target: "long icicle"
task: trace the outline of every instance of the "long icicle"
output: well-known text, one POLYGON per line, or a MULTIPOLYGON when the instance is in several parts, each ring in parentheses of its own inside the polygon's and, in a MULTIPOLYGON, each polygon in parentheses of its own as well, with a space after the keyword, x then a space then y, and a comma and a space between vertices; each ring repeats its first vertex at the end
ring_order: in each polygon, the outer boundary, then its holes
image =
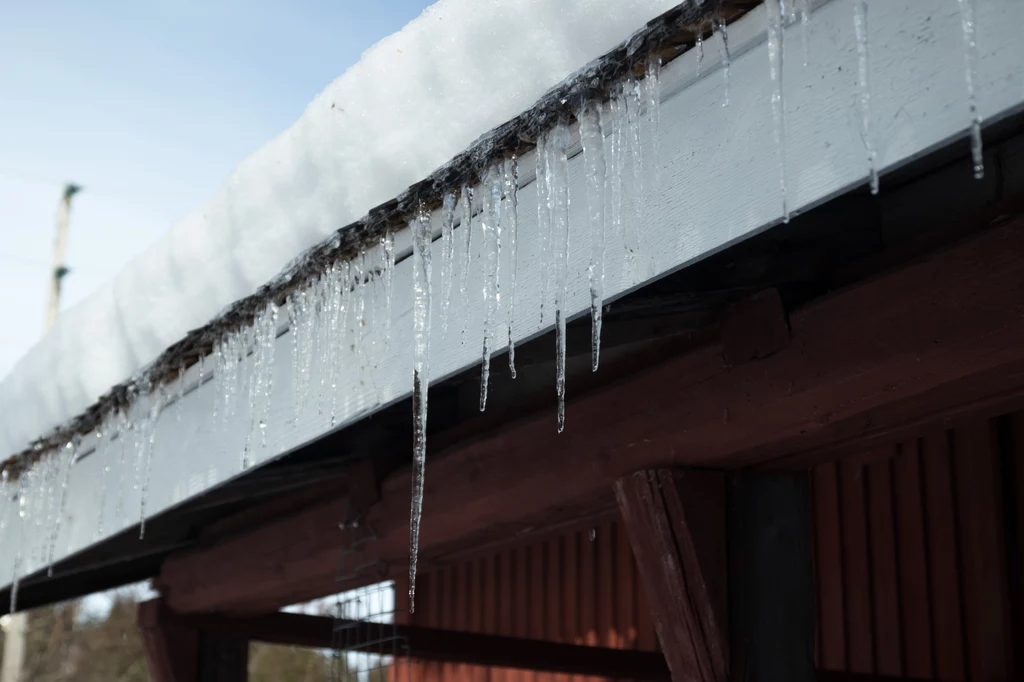
POLYGON ((604 154, 604 132, 602 128, 602 110, 600 102, 588 101, 578 115, 584 158, 587 203, 591 244, 591 255, 589 269, 592 328, 592 371, 597 371, 599 365, 603 300, 603 264, 605 249, 605 207, 606 165, 604 154))
POLYGON ((536 186, 538 214, 538 228, 540 235, 540 269, 541 283, 540 320, 543 325, 548 296, 548 288, 551 233, 551 218, 549 202, 549 193, 546 145, 549 132, 545 130, 538 138, 536 146, 536 186))
POLYGON ((556 276, 555 295, 556 347, 556 390, 558 401, 558 432, 563 432, 565 420, 566 368, 566 301, 568 292, 567 283, 568 274, 569 222, 568 167, 567 153, 569 142, 569 130, 564 124, 558 124, 552 131, 547 148, 551 181, 550 185, 552 213, 552 232, 555 243, 555 271, 556 276))
POLYGON ((421 517, 422 513, 427 437, 427 414, 431 318, 431 228, 429 216, 421 206, 419 215, 410 224, 413 240, 413 313, 414 351, 413 404, 413 474, 410 521, 410 554, 409 583, 410 613, 415 612, 415 593, 421 517))
POLYGON ((518 157, 514 154, 506 163, 505 180, 505 192, 507 203, 505 214, 508 226, 510 257, 511 263, 509 280, 508 315, 507 321, 508 331, 508 356, 511 379, 516 379, 515 356, 514 321, 518 263, 518 244, 517 240, 518 224, 518 190, 519 178, 518 157))
POLYGON ((78 458, 78 451, 80 442, 77 436, 65 446, 66 453, 63 474, 61 478, 60 499, 51 527, 52 529, 49 541, 47 561, 48 568, 47 573, 48 577, 53 577, 53 565, 55 558, 55 551, 57 539, 61 524, 62 518, 65 512, 67 495, 70 481, 71 471, 78 458))
POLYGON ((780 179, 780 188, 782 196, 782 205, 783 221, 789 223, 789 217, 786 186, 786 154, 785 113, 783 79, 784 53, 784 38, 785 0, 766 0, 765 4, 768 18, 768 49, 772 87, 771 100, 775 139, 779 157, 780 179))
POLYGON ((390 350, 393 308, 393 284, 396 255, 395 250, 394 234, 389 227, 381 242, 384 253, 384 267, 383 280, 385 300, 385 323, 384 327, 385 337, 384 344, 386 350, 390 350))
POLYGON ((869 39, 867 19, 868 7, 867 0, 855 0, 854 7, 854 24, 858 55, 859 105, 861 117, 861 133, 867 156, 870 179, 870 190, 872 194, 878 194, 879 188, 879 180, 876 158, 877 154, 873 132, 871 108, 870 69, 869 39))
POLYGON ((978 53, 976 35, 975 10, 975 0, 958 0, 961 20, 965 54, 966 69, 965 74, 969 113, 971 117, 970 130, 971 152, 972 156, 974 177, 981 180, 984 176, 984 165, 982 135, 981 131, 982 119, 978 105, 976 93, 976 86, 978 78, 978 53))
POLYGON ((494 340, 494 327, 500 306, 500 263, 501 241, 501 198, 504 179, 500 165, 494 164, 487 170, 483 182, 483 204, 481 223, 483 239, 483 253, 485 269, 484 276, 483 295, 486 313, 483 335, 479 405, 481 413, 486 410, 490 371, 490 363, 494 340))
POLYGON ((456 210, 458 201, 454 192, 449 192, 443 197, 441 235, 441 325, 443 338, 447 339, 450 303, 454 270, 454 254, 455 250, 454 237, 454 227, 456 210))
POLYGON ((468 298, 468 287, 469 275, 472 264, 472 231, 473 199, 474 195, 473 188, 467 185, 462 189, 461 204, 461 227, 464 232, 464 250, 462 260, 462 266, 460 274, 460 300, 463 307, 463 324, 461 334, 461 345, 465 345, 471 307, 468 298))

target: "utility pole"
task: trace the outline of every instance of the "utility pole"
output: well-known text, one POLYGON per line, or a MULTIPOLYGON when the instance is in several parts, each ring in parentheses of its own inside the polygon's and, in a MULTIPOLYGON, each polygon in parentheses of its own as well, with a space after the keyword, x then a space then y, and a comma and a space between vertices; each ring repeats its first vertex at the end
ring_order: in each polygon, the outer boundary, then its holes
MULTIPOLYGON (((49 330, 55 322, 58 315, 62 281, 69 271, 65 261, 72 197, 81 190, 80 186, 68 182, 64 188, 58 210, 52 269, 44 332, 49 330)), ((4 626, 4 646, 0 682, 21 682, 23 673, 28 623, 27 614, 23 612, 9 615, 4 626)))
POLYGON ((45 331, 49 330, 55 322, 58 315, 62 281, 69 271, 65 263, 65 259, 69 225, 71 203, 72 197, 81 190, 79 186, 69 183, 64 188, 63 194, 59 204, 50 288, 45 325, 45 331))

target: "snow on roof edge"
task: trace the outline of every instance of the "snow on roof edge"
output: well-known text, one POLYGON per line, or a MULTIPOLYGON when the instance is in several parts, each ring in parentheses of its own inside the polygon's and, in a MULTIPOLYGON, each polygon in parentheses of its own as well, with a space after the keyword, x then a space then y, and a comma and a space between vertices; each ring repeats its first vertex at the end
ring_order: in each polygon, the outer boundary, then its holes
POLYGON ((252 322, 257 311, 265 308, 269 300, 282 305, 289 293, 336 262, 346 260, 378 242, 386 233, 406 228, 408 218, 420 208, 438 208, 445 193, 479 181, 487 168, 500 158, 532 149, 539 134, 560 121, 572 121, 585 100, 606 99, 611 86, 635 72, 640 75, 649 56, 658 55, 667 63, 694 45, 698 33, 709 33, 711 17, 720 16, 729 23, 759 4, 761 0, 705 0, 699 6, 695 0, 687 0, 653 19, 613 49, 590 62, 544 94, 534 106, 478 138, 473 144, 429 175, 389 201, 369 210, 363 218, 343 227, 296 258, 285 269, 251 295, 237 300, 203 327, 192 330, 129 379, 112 387, 85 411, 32 442, 29 447, 1 461, 0 468, 16 475, 45 453, 62 446, 76 435, 84 435, 98 427, 106 413, 124 406, 139 387, 163 385, 175 379, 181 366, 190 366, 211 352, 214 344, 227 333, 252 322))

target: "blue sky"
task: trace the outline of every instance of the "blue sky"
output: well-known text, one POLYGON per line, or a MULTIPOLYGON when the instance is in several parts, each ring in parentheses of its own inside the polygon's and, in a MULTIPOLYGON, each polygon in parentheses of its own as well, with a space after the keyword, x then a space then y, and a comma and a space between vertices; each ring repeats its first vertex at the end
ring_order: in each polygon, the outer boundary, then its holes
POLYGON ((6 306, 0 330, 0 377, 34 343, 42 331, 57 202, 65 180, 84 186, 73 207, 63 308, 81 300, 189 211, 207 199, 239 162, 296 120, 318 91, 356 62, 366 47, 400 28, 430 4, 430 0, 205 0, 152 0, 141 2, 42 0, 32 3, 9 3, 0 13, 0 216, 0 287, 6 306))

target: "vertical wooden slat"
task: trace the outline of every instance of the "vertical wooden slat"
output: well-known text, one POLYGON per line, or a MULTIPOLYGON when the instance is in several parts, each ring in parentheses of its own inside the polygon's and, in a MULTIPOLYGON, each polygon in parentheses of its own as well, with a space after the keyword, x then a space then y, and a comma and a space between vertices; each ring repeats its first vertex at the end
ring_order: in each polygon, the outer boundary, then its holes
MULTIPOLYGON (((482 632, 489 634, 498 634, 498 593, 500 588, 498 582, 499 576, 498 559, 497 555, 492 554, 483 558, 481 562, 482 576, 480 583, 480 589, 482 593, 482 632)), ((492 669, 484 666, 482 678, 487 682, 497 679, 492 669)))
POLYGON ((964 599, 970 679, 982 682, 994 682, 1009 679, 1011 654, 1008 580, 1006 566, 1003 509, 994 421, 974 423, 955 432, 954 470, 957 478, 957 507, 961 532, 964 599))
POLYGON ((613 524, 615 534, 618 587, 617 591, 617 627, 619 648, 631 649, 636 646, 637 620, 635 597, 636 581, 633 564, 633 556, 623 524, 617 522, 613 524))
MULTIPOLYGON (((532 626, 534 618, 534 609, 531 584, 533 570, 532 565, 533 558, 531 547, 522 547, 517 551, 516 576, 516 617, 514 621, 514 634, 523 637, 530 637, 533 633, 532 626)), ((510 682, 534 682, 535 678, 533 674, 520 671, 515 671, 510 682)))
POLYGON ((919 443, 915 440, 904 445, 902 451, 894 461, 894 485, 896 509, 896 533, 901 599, 905 674, 911 678, 930 679, 932 675, 931 610, 928 592, 928 569, 922 494, 919 443))
POLYGON ((1008 563, 1009 568, 1012 611, 1014 615, 1013 632, 1013 649, 1016 653, 1012 675, 1012 679, 1021 679, 1024 675, 1024 412, 1017 412, 1009 419, 1010 439, 1010 451, 1005 454, 1005 460, 1008 464, 1010 471, 1004 472, 1005 481, 1003 489, 1009 491, 1009 497, 1006 501, 1007 505, 1012 505, 1008 516, 1012 527, 1006 529, 1010 552, 1008 563))
MULTIPOLYGON (((453 566, 451 573, 451 584, 452 588, 451 601, 451 628, 457 630, 465 630, 465 614, 468 590, 467 585, 466 566, 460 563, 453 566)), ((467 666, 455 662, 451 667, 450 673, 445 675, 446 680, 450 679, 454 682, 468 682, 467 666)))
POLYGON ((843 589, 843 573, 838 483, 838 469, 834 463, 826 463, 814 469, 813 482, 815 505, 816 561, 818 588, 820 667, 827 670, 844 671, 846 667, 844 594, 843 589))
MULTIPOLYGON (((487 590, 487 584, 485 568, 485 558, 482 557, 469 562, 470 570, 472 577, 471 593, 472 599, 471 608, 469 614, 469 629, 473 632, 484 632, 486 621, 485 609, 487 590)), ((470 678, 473 682, 484 682, 487 675, 486 668, 481 666, 470 666, 470 678)))
POLYGON ((902 674, 902 656, 900 604, 894 521, 891 472, 891 459, 887 458, 868 464, 869 514, 874 606, 874 645, 876 657, 876 672, 883 675, 898 676, 902 674))
MULTIPOLYGON (((596 529, 589 528, 577 534, 577 545, 580 549, 580 620, 577 630, 577 637, 580 643, 595 647, 598 643, 597 622, 597 602, 598 598, 597 589, 597 540, 596 529), (592 529, 596 532, 591 541, 591 533, 592 529)), ((598 678, 590 677, 585 677, 583 682, 596 682, 598 678)))
POLYGON ((634 587, 634 592, 636 600, 637 628, 636 648, 640 650, 649 651, 661 650, 655 630, 654 622, 651 612, 650 603, 646 588, 641 577, 634 558, 633 565, 633 574, 635 578, 634 587))
POLYGON ((871 607, 872 602, 868 540, 867 517, 865 506, 864 467, 861 462, 847 461, 840 464, 840 489, 845 591, 845 603, 848 661, 848 670, 855 673, 868 674, 874 672, 874 660, 871 607))
MULTIPOLYGON (((568 643, 580 644, 579 593, 578 559, 579 551, 579 534, 575 532, 569 532, 565 539, 562 570, 563 580, 561 593, 562 625, 561 640, 568 643)), ((583 678, 579 675, 570 677, 575 682, 580 682, 583 678)))
POLYGON ((934 673, 937 680, 964 680, 966 676, 962 619, 957 533, 951 469, 952 462, 948 447, 948 434, 944 431, 928 434, 922 441, 922 459, 931 592, 934 665, 934 673))
MULTIPOLYGON (((514 595, 516 551, 513 547, 500 553, 497 560, 498 584, 497 612, 498 610, 497 629, 498 634, 505 636, 512 636, 514 632, 514 622, 513 605, 515 604, 514 595)), ((510 682, 510 670, 502 668, 493 677, 498 682, 510 682)))
MULTIPOLYGON (((563 630, 562 621, 563 616, 562 593, 564 586, 564 555, 563 546, 565 539, 562 535, 551 537, 547 544, 548 550, 548 559, 546 581, 546 604, 547 614, 545 634, 545 638, 552 641, 562 641, 563 630)), ((562 674, 555 674, 550 677, 556 682, 568 682, 568 675, 562 674)))
POLYGON ((615 592, 616 586, 614 570, 613 544, 612 531, 610 524, 606 522, 598 526, 594 538, 597 555, 597 594, 596 623, 599 645, 607 647, 616 647, 616 638, 613 625, 615 618, 615 592))
MULTIPOLYGON (((546 608, 547 608, 545 587, 546 567, 548 549, 546 544, 532 546, 530 586, 531 622, 530 636, 539 639, 545 639, 546 617, 546 608)), ((549 682, 551 676, 546 673, 535 673, 533 677, 537 682, 549 682)))

